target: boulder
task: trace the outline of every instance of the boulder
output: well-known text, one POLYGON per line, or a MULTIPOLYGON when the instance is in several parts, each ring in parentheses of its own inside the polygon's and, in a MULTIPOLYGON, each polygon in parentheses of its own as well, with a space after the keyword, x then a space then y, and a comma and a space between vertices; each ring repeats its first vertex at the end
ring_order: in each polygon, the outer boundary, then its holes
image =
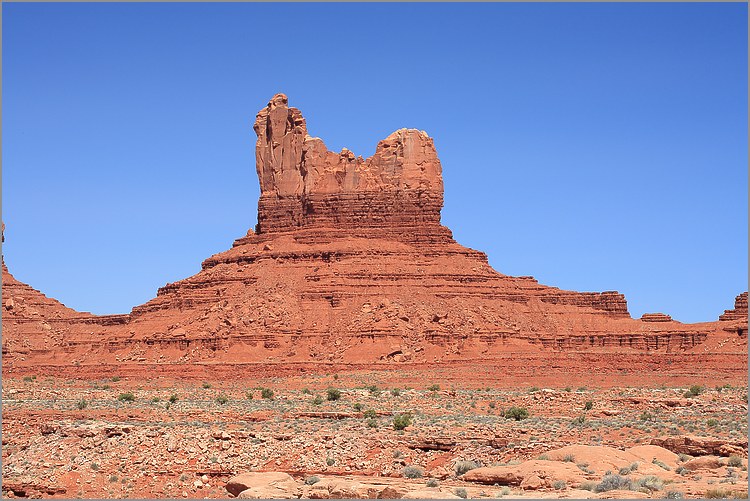
POLYGON ((526 489, 550 488, 555 480, 562 480, 571 485, 577 485, 586 480, 581 470, 575 464, 542 460, 532 460, 517 465, 509 466, 483 467, 470 470, 460 478, 465 481, 493 485, 505 485, 520 486, 526 489))
POLYGON ((289 498, 298 497, 300 490, 299 484, 288 474, 281 472, 251 472, 238 475, 229 479, 226 485, 227 491, 233 495, 239 497, 242 492, 242 498, 289 498))

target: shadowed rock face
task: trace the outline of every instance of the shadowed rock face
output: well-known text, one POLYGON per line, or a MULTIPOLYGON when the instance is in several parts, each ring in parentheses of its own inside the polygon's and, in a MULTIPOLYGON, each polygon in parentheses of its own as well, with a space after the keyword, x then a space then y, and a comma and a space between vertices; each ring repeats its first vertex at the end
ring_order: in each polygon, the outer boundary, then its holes
POLYGON ((414 234, 423 235, 428 233, 448 235, 445 229, 440 227, 440 213, 443 203, 443 186, 440 163, 432 140, 425 132, 414 129, 399 129, 378 143, 375 154, 366 160, 344 148, 339 154, 329 151, 321 139, 309 136, 305 120, 298 108, 289 108, 286 95, 278 94, 257 114, 254 129, 257 134, 256 163, 261 190, 256 231, 260 233, 288 231, 302 227, 330 227, 344 229, 364 228, 382 230, 414 240, 414 234))
POLYGON ((491 268, 484 253, 459 245, 439 220, 444 197, 441 166, 432 141, 423 131, 402 128, 378 143, 375 154, 366 160, 345 149, 340 153, 329 152, 322 141, 307 134, 307 123, 299 110, 289 107, 286 96, 277 93, 255 120, 257 169, 261 191, 256 230, 235 241, 232 247, 205 260, 198 274, 160 288, 156 297, 125 315, 97 316, 73 311, 14 279, 3 266, 3 365, 46 363, 53 365, 96 360, 105 363, 191 363, 208 361, 230 363, 330 363, 378 365, 491 362, 506 367, 509 356, 530 372, 546 370, 555 356, 560 370, 619 374, 623 372, 702 374, 708 367, 744 377, 747 370, 747 294, 739 296, 734 310, 726 312, 719 323, 683 324, 664 314, 650 314, 639 320, 631 319, 624 296, 616 291, 577 293, 539 284, 533 277, 508 277, 491 268), (671 358, 668 365, 656 357, 643 357, 643 352, 659 352, 671 358))

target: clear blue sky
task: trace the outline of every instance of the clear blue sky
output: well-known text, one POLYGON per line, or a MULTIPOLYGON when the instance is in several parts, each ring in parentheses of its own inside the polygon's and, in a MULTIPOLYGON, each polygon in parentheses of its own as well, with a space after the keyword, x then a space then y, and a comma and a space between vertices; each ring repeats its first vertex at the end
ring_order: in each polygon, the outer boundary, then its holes
POLYGON ((253 117, 275 92, 284 92, 307 118, 309 131, 336 151, 345 146, 366 157, 372 154, 378 141, 402 126, 423 129, 433 136, 443 165, 446 190, 443 220, 461 244, 485 251, 496 270, 509 275, 533 275, 545 284, 580 291, 618 290, 626 294, 632 316, 661 310, 684 322, 714 320, 748 284, 747 5, 734 3, 594 4, 35 4, 3 4, 3 8, 3 126, 2 217, 6 224, 5 260, 16 277, 71 307, 97 313, 123 313, 155 296, 158 287, 199 272, 202 259, 226 249, 255 224, 259 190, 254 165, 253 117))

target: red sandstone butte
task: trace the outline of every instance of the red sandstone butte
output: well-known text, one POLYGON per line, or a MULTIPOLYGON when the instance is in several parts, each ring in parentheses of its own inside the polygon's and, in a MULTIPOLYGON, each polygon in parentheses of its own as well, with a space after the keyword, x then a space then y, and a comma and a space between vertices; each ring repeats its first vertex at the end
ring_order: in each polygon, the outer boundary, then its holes
POLYGON ((73 311, 14 279, 3 265, 3 371, 96 364, 149 364, 155 369, 181 364, 186 375, 199 363, 220 362, 224 365, 253 363, 295 367, 338 364, 361 368, 398 368, 422 364, 452 367, 475 363, 510 372, 511 365, 530 377, 555 370, 578 375, 636 373, 692 376, 710 374, 744 380, 747 372, 747 292, 737 297, 734 310, 727 310, 719 321, 685 325, 664 314, 648 314, 639 320, 631 318, 624 296, 617 292, 572 292, 539 284, 534 278, 505 276, 491 268, 484 253, 461 246, 439 219, 443 203, 442 168, 431 137, 417 129, 400 129, 378 143, 374 156, 364 159, 345 149, 340 154, 329 151, 321 139, 310 136, 302 112, 288 106, 287 96, 278 93, 257 115, 255 123, 257 170, 261 188, 257 225, 229 249, 204 260, 200 273, 160 288, 156 297, 125 315, 97 316, 73 311))

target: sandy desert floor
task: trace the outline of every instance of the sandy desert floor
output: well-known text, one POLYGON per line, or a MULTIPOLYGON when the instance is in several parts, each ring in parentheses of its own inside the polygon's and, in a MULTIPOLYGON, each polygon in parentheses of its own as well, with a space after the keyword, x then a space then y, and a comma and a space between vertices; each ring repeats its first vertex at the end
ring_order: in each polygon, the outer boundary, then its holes
POLYGON ((3 496, 109 498, 139 497, 216 498, 228 497, 227 482, 235 475, 250 472, 279 472, 247 478, 239 497, 386 498, 405 497, 549 497, 553 498, 614 497, 747 497, 747 388, 729 385, 713 386, 675 386, 589 388, 583 385, 537 387, 467 386, 441 378, 440 373, 418 372, 396 378, 386 371, 321 373, 279 378, 270 367, 266 376, 223 378, 190 379, 145 373, 81 379, 32 373, 3 377, 2 464, 3 496), (528 418, 514 420, 512 408, 526 410, 528 418), (403 430, 395 429, 398 420, 409 422, 403 430))

